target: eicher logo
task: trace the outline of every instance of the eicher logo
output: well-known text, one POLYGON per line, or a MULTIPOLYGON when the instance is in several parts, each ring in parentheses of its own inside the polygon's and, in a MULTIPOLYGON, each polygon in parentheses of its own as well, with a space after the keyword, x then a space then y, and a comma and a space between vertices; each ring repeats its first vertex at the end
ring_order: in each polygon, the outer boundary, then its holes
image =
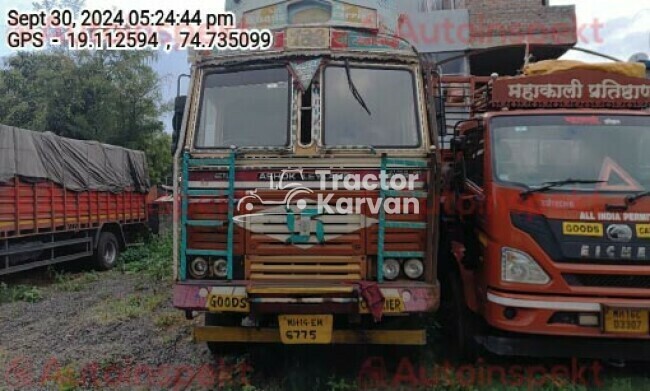
POLYGON ((633 233, 631 228, 627 225, 619 224, 613 224, 609 225, 606 231, 607 237, 611 240, 617 242, 627 242, 631 241, 633 237, 633 233))

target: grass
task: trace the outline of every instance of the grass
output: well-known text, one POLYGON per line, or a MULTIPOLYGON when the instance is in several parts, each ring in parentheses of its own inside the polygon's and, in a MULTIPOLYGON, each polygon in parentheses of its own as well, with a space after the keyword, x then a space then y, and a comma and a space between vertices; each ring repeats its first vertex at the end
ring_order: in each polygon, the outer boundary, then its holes
POLYGON ((172 311, 174 312, 168 311, 170 312, 164 312, 160 314, 154 318, 154 324, 161 329, 165 329, 175 325, 181 325, 186 323, 185 318, 181 312, 177 310, 172 311))
POLYGON ((9 285, 4 282, 0 282, 0 303, 7 303, 19 301, 23 301, 31 303, 37 302, 43 299, 43 293, 38 287, 25 285, 9 285))
POLYGON ((79 274, 73 274, 52 270, 51 272, 53 275, 55 289, 66 292, 79 292, 84 290, 88 284, 98 281, 101 277, 99 273, 92 271, 79 274))
POLYGON ((169 296, 167 292, 163 293, 151 294, 132 294, 122 298, 111 298, 103 301, 90 310, 91 316, 91 320, 101 325, 106 325, 137 318, 150 314, 162 306, 169 296))
POLYGON ((172 239, 171 235, 164 235, 152 238, 142 246, 128 248, 121 256, 120 261, 122 266, 122 270, 128 273, 142 275, 156 281, 172 282, 172 239))

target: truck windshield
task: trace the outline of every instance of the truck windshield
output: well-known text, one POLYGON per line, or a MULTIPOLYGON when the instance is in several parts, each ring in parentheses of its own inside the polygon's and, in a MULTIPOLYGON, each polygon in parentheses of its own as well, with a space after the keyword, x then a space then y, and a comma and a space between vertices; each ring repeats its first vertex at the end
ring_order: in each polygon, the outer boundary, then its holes
POLYGON ((284 67, 267 69, 251 70, 227 73, 213 73, 205 76, 199 116, 196 144, 198 148, 223 147, 282 147, 288 145, 289 121, 290 81, 289 71, 284 67))
POLYGON ((368 112, 353 94, 345 67, 331 66, 325 69, 324 106, 324 143, 328 146, 351 146, 394 147, 400 148, 417 147, 419 143, 419 136, 413 74, 409 70, 392 69, 350 68, 350 79, 368 108, 368 112))
POLYGON ((497 181, 518 184, 534 189, 555 181, 568 182, 552 189, 562 190, 611 191, 632 192, 650 189, 650 117, 634 116, 607 116, 570 115, 566 116, 521 116, 497 117, 491 120, 495 177, 497 181))

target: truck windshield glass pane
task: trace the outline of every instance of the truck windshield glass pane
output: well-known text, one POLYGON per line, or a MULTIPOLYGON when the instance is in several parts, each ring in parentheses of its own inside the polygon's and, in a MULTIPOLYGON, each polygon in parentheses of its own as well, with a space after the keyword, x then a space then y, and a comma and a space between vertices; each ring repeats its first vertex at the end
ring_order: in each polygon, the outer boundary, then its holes
POLYGON ((196 143, 197 147, 282 147, 288 145, 290 81, 289 72, 284 68, 272 68, 274 69, 253 70, 229 73, 210 74, 205 76, 196 143))
POLYGON ((417 112, 415 103, 414 82, 412 73, 406 70, 371 69, 367 68, 350 68, 351 79, 371 114, 368 113, 351 92, 345 67, 328 67, 325 72, 324 109, 324 141, 327 146, 356 146, 361 145, 379 147, 415 147, 419 145, 417 112))
POLYGON ((553 190, 568 190, 632 192, 650 189, 650 117, 634 116, 569 116, 518 116, 494 118, 491 123, 493 143, 494 168, 497 181, 521 184, 534 188, 542 186, 546 183, 570 178, 577 179, 586 178, 603 181, 602 183, 576 183, 559 186, 553 190))

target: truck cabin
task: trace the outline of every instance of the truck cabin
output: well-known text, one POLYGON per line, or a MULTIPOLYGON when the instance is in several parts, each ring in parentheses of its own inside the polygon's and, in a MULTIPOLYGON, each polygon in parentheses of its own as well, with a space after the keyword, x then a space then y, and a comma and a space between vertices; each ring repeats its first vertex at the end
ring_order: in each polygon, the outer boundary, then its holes
MULTIPOLYGON (((195 53, 188 96, 179 128, 176 167, 182 180, 175 188, 181 201, 176 211, 179 227, 176 242, 177 283, 175 289, 175 306, 186 311, 206 312, 206 327, 197 331, 197 339, 212 343, 269 341, 268 337, 252 337, 233 330, 228 340, 209 326, 219 325, 228 316, 249 320, 259 327, 278 327, 278 315, 316 314, 352 319, 359 329, 372 316, 415 315, 433 311, 438 305, 434 242, 438 161, 437 136, 426 104, 423 74, 416 51, 406 42, 395 36, 385 10, 336 1, 281 1, 259 8, 233 3, 235 13, 245 28, 271 28, 274 38, 273 48, 264 51, 195 53), (385 206, 390 200, 396 208, 387 212, 385 206)), ((364 339, 370 343, 424 344, 424 329, 399 338, 384 334, 364 339)), ((346 334, 346 330, 331 331, 331 320, 324 320, 330 330, 319 342, 363 343, 362 334, 346 334)), ((315 343, 311 340, 286 339, 288 334, 270 330, 272 341, 287 343, 315 343)))
MULTIPOLYGON (((635 76, 590 68, 521 77, 443 77, 439 84, 438 97, 446 113, 440 123, 447 128, 443 138, 447 177, 444 196, 441 248, 451 250, 439 259, 445 270, 454 270, 465 291, 463 303, 470 312, 482 316, 489 327, 515 333, 606 338, 629 337, 648 339, 647 326, 650 251, 650 153, 650 83, 635 64, 635 76), (616 316, 639 316, 638 329, 629 329, 616 316), (620 305, 645 309, 637 312, 615 311, 620 305)), ((496 353, 547 354, 551 351, 522 337, 482 339, 484 346, 496 353)), ((629 345, 592 351, 624 358, 626 350, 638 350, 629 345)), ((567 344, 566 355, 589 354, 581 343, 567 344)), ((555 354, 564 354, 557 344, 549 343, 555 354)), ((441 270, 442 286, 446 283, 441 270)))

